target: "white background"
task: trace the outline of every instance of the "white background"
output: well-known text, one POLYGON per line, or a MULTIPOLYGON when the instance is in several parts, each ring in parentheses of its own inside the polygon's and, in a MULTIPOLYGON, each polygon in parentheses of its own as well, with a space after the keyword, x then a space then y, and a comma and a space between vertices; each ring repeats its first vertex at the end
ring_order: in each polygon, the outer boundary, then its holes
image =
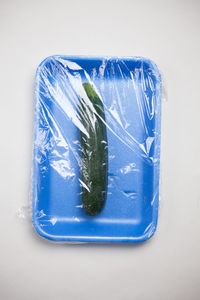
POLYGON ((108 300, 200 300, 200 135, 200 1, 132 1, 86 0, 82 1, 22 0, 0 0, 0 162, 0 206, 0 300, 36 300, 40 299, 57 300, 108 300), (84 245, 56 245, 43 240, 34 233, 28 219, 19 218, 17 211, 28 203, 30 184, 33 102, 33 86, 35 70, 42 59, 52 54, 123 55, 135 55, 149 57, 157 63, 164 76, 168 99, 163 108, 162 145, 162 196, 158 228, 155 236, 150 241, 138 246, 84 245))

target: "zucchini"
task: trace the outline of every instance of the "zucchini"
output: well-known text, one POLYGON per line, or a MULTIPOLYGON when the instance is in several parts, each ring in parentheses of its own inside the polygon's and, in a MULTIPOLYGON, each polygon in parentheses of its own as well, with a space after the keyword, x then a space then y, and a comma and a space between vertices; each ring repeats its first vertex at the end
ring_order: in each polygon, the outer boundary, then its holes
POLYGON ((80 131, 81 159, 81 192, 83 208, 87 214, 93 216, 101 212, 105 204, 107 189, 107 183, 108 155, 107 138, 105 120, 105 116, 103 104, 93 87, 90 83, 83 83, 83 87, 87 95, 88 99, 81 99, 80 104, 80 116, 81 122, 85 129, 85 131, 80 131))

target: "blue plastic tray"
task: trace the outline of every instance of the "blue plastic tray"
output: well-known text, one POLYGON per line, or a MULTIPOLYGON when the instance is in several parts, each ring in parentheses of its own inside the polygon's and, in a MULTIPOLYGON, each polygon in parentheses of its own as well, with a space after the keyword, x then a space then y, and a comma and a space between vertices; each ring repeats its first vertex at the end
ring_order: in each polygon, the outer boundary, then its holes
MULTIPOLYGON (((70 242, 94 242, 127 243, 140 242, 148 239, 154 234, 157 224, 159 197, 160 130, 161 90, 161 78, 156 66, 151 60, 135 57, 119 58, 99 57, 101 58, 81 57, 52 56, 44 60, 38 68, 36 78, 36 110, 34 140, 33 193, 33 224, 36 230, 41 236, 53 241, 70 242), (109 152, 108 188, 106 204, 102 212, 95 217, 87 216, 81 206, 80 197, 79 175, 80 171, 76 160, 72 152, 65 153, 65 143, 72 145, 76 151, 76 141, 78 137, 78 130, 68 115, 68 108, 63 97, 61 103, 55 102, 56 94, 60 92, 55 87, 67 89, 69 84, 68 79, 58 73, 67 68, 67 62, 74 62, 88 74, 99 92, 106 108, 106 118, 110 126, 107 131, 108 138, 109 152), (63 144, 59 148, 63 155, 61 161, 55 158, 58 145, 55 140, 57 137, 63 144), (70 180, 66 174, 66 161, 68 172, 73 174, 70 180), (112 112, 113 120, 109 119, 112 112), (62 165, 64 169, 62 177, 62 165)), ((75 71, 71 70, 72 76, 83 74, 80 70, 75 71)))

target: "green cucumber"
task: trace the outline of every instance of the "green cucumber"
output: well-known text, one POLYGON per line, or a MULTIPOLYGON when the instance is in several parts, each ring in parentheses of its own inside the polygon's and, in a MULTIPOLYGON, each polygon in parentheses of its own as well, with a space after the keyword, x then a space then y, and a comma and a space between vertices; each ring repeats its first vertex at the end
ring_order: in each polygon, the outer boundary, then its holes
POLYGON ((107 190, 107 183, 108 155, 107 138, 105 120, 105 116, 103 104, 93 87, 90 83, 83 83, 83 87, 88 97, 87 101, 81 98, 80 109, 80 116, 81 122, 84 127, 85 131, 80 131, 81 157, 81 191, 83 207, 86 213, 93 216, 99 213, 103 208, 105 203, 107 190))

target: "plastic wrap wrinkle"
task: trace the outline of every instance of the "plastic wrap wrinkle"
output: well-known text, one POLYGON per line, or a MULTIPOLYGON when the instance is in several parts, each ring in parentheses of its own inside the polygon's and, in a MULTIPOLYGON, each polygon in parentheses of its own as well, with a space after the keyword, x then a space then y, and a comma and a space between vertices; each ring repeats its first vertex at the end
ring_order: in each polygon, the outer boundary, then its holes
POLYGON ((152 61, 138 57, 116 58, 108 57, 100 58, 53 56, 43 61, 38 68, 36 79, 36 97, 34 147, 33 206, 33 223, 37 231, 43 236, 56 241, 106 241, 111 240, 131 242, 135 242, 149 238, 156 230, 159 192, 160 134, 160 118, 162 85, 160 75, 156 66, 152 61), (87 205, 94 205, 88 208, 89 216, 84 209, 87 205), (88 197, 85 203, 83 197, 88 197), (93 198, 94 204, 90 203, 93 198))

